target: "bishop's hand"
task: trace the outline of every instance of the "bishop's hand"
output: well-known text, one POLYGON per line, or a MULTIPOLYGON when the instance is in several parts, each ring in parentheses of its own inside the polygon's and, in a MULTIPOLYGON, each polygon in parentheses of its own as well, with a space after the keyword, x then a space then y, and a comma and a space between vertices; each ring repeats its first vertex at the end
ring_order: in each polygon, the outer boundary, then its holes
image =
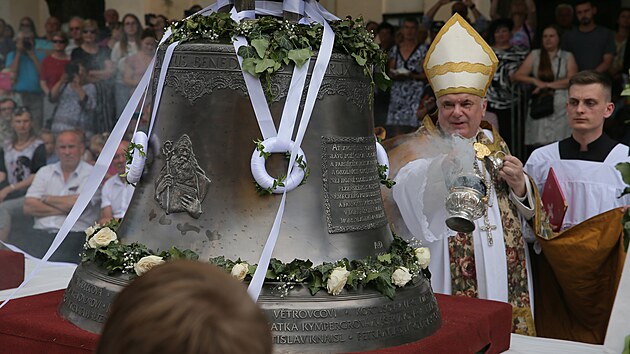
POLYGON ((525 177, 523 169, 523 165, 521 161, 514 156, 510 155, 506 155, 503 159, 503 165, 498 174, 500 178, 506 181, 517 197, 521 198, 524 197, 526 193, 525 177))

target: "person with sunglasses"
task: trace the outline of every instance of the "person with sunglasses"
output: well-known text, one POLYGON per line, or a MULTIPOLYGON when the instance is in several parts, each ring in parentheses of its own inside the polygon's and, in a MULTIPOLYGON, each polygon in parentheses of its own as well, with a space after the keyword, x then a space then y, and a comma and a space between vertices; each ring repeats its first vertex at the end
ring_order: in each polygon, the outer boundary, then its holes
POLYGON ((52 34, 53 52, 43 60, 40 75, 40 85, 44 93, 43 105, 44 109, 44 126, 46 126, 46 121, 50 119, 53 113, 55 105, 50 101, 50 93, 52 89, 63 76, 65 66, 70 62, 70 56, 64 51, 68 43, 68 39, 65 33, 59 31, 52 34))
POLYGON ((82 42, 82 35, 83 19, 79 17, 74 17, 69 20, 68 25, 68 32, 70 36, 68 43, 65 50, 68 55, 71 55, 72 51, 80 46, 82 42))
POLYGON ((71 53, 71 61, 78 61, 82 62, 86 70, 87 76, 87 82, 92 83, 96 86, 97 93, 96 104, 95 120, 97 124, 94 133, 110 132, 113 127, 115 116, 115 104, 113 76, 115 72, 115 67, 110 58, 112 53, 108 48, 99 46, 97 41, 98 31, 98 24, 93 20, 85 20, 83 24, 82 35, 82 44, 71 53))

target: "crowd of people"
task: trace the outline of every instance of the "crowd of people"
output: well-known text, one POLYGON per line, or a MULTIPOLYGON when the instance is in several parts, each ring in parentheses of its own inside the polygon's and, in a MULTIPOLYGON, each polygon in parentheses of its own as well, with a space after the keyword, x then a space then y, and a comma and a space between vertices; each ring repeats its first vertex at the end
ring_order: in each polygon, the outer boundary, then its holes
MULTIPOLYGON (((65 24, 52 15, 45 21, 44 35, 39 35, 31 18, 26 16, 20 20, 16 30, 4 20, 0 19, 0 186, 0 239, 20 247, 34 256, 42 257, 77 198, 110 132, 153 57, 157 44, 169 22, 164 15, 146 15, 144 26, 135 14, 126 14, 121 18, 115 9, 107 9, 103 15, 103 27, 96 20, 73 17, 65 24)), ((84 241, 83 230, 98 221, 104 223, 113 218, 122 218, 133 193, 133 187, 124 183, 118 175, 125 172, 125 153, 131 136, 127 136, 120 146, 107 174, 107 179, 60 248, 51 259, 60 261, 79 262, 78 253, 84 241)))
MULTIPOLYGON (((536 148, 564 139, 570 135, 570 128, 566 120, 567 91, 569 79, 579 71, 592 70, 608 75, 613 81, 613 101, 619 103, 614 115, 622 109, 619 94, 627 82, 630 60, 626 43, 630 27, 630 8, 620 8, 615 30, 596 24, 597 3, 592 1, 577 1, 575 5, 561 4, 556 7, 554 23, 539 23, 534 0, 514 0, 510 2, 509 13, 504 17, 499 16, 499 0, 491 0, 489 17, 480 12, 472 0, 455 1, 439 0, 424 13, 421 22, 414 18, 405 19, 397 30, 387 23, 375 27, 374 34, 382 49, 389 54, 388 76, 394 81, 390 92, 377 92, 375 102, 375 125, 386 127, 388 138, 410 132, 421 126, 424 115, 435 110, 433 93, 422 67, 427 49, 444 22, 434 20, 435 15, 442 6, 450 6, 452 14, 457 13, 470 22, 473 27, 490 45, 499 60, 493 80, 487 93, 488 108, 484 119, 496 126, 515 154, 524 159, 536 148), (530 115, 529 98, 540 95, 553 95, 553 112, 543 117, 530 115), (521 150, 520 141, 526 147, 521 150)), ((628 138, 620 131, 615 138, 628 142, 628 138)))

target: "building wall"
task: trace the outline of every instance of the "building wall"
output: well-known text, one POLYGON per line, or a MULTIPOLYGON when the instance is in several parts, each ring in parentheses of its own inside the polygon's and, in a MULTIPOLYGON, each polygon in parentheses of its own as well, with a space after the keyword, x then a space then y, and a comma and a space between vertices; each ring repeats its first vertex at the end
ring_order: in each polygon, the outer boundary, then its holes
MULTIPOLYGON (((382 21, 382 14, 397 14, 409 12, 425 12, 438 1, 436 0, 320 0, 321 4, 331 12, 340 17, 348 15, 355 17, 361 16, 366 20, 382 21)), ((169 19, 179 19, 183 17, 183 11, 194 4, 208 5, 214 1, 182 0, 106 0, 106 8, 114 8, 118 10, 121 16, 127 13, 133 13, 139 16, 142 20, 145 13, 157 13, 166 15, 169 19)), ((35 20, 38 33, 43 33, 44 23, 49 14, 45 0, 0 0, 0 17, 4 19, 16 29, 22 17, 29 16, 35 20)), ((479 10, 485 15, 489 17, 490 0, 474 0, 479 10)), ((437 14, 435 19, 446 20, 450 15, 450 6, 443 6, 437 14)), ((630 8, 630 0, 621 0, 621 6, 630 8)))

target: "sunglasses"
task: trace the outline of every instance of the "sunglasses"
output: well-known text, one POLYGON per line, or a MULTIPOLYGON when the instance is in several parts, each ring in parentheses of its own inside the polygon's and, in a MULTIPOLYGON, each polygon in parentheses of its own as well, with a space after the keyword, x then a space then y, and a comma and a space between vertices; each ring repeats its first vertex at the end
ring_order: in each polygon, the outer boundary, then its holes
POLYGON ((13 112, 14 115, 21 115, 27 112, 31 113, 30 112, 28 108, 24 106, 16 108, 13 112))
POLYGON ((59 44, 64 44, 67 42, 64 40, 52 40, 52 43, 59 44))
POLYGON ((82 32, 86 34, 90 33, 91 34, 96 34, 96 30, 83 30, 82 32))
POLYGON ((70 30, 72 31, 76 31, 81 30, 81 27, 71 27, 70 30))

